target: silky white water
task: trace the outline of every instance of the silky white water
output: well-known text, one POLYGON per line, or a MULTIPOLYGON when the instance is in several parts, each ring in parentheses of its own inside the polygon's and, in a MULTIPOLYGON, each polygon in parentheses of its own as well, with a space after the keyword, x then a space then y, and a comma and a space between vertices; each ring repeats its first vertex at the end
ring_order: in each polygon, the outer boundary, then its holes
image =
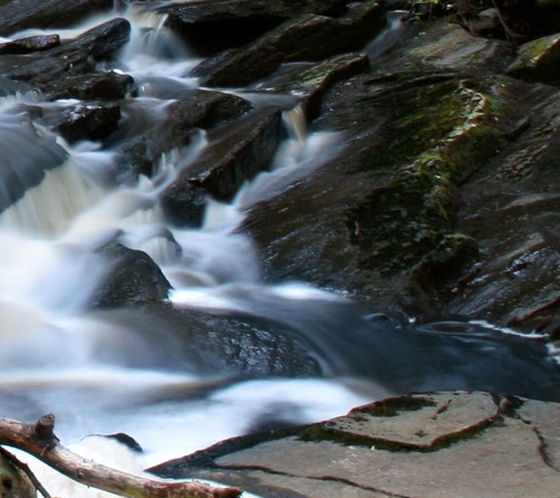
MULTIPOLYGON (((125 319, 85 310, 85 305, 107 270, 102 259, 95 250, 119 234, 119 240, 129 247, 147 252, 160 266, 175 289, 170 297, 178 306, 234 310, 249 306, 239 295, 264 292, 277 299, 297 302, 310 299, 328 302, 336 297, 302 284, 265 288, 261 282, 257 250, 246 236, 232 233, 243 218, 243 210, 281 191, 293 181, 307 174, 335 153, 341 142, 337 134, 324 132, 307 135, 300 109, 286 109, 285 120, 290 137, 282 144, 269 173, 265 173, 243 189, 231 205, 210 202, 202 229, 184 230, 167 227, 158 204, 158 194, 177 175, 176 165, 194 161, 207 144, 203 129, 187 149, 167 153, 161 158, 158 173, 131 186, 113 188, 109 181, 114 175, 115 152, 84 141, 71 146, 36 123, 30 123, 31 136, 21 136, 17 145, 24 155, 34 132, 42 134, 56 153, 65 155, 62 165, 48 170, 41 181, 0 214, 0 415, 31 421, 50 411, 57 415, 56 432, 64 444, 74 444, 88 434, 125 432, 136 438, 146 451, 140 458, 142 467, 158 463, 248 431, 255 419, 270 416, 290 422, 309 422, 341 414, 375 395, 370 385, 365 395, 334 379, 258 379, 232 383, 221 374, 202 376, 172 368, 176 359, 174 334, 159 329, 155 341, 148 322, 141 331, 125 319), (159 235, 171 232, 175 243, 159 235), (243 291, 231 294, 236 285, 243 291)), ((194 88, 197 82, 186 74, 197 61, 162 26, 164 20, 130 11, 126 13, 133 26, 133 37, 111 69, 130 73, 139 84, 140 95, 122 104, 124 117, 155 119, 172 100, 155 97, 164 88, 194 88)), ((46 114, 76 103, 72 101, 41 102, 39 97, 23 95, 0 103, 0 114, 9 123, 20 116, 19 106, 26 103, 41 106, 46 114)), ((70 38, 106 19, 97 16, 78 28, 60 33, 70 38)))

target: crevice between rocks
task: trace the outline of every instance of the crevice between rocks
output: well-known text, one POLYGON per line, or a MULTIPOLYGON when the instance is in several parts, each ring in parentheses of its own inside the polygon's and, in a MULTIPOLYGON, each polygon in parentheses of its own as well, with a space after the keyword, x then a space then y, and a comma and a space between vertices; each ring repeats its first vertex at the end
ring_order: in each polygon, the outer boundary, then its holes
POLYGON ((382 493, 390 497, 399 498, 411 498, 410 496, 398 494, 383 489, 370 486, 364 486, 356 483, 351 480, 339 477, 327 475, 325 476, 317 476, 299 475, 287 472, 282 472, 277 470, 273 470, 267 467, 255 465, 242 466, 234 465, 223 466, 216 465, 215 469, 226 471, 245 471, 243 472, 255 471, 262 472, 267 474, 291 478, 298 479, 303 478, 314 481, 326 481, 339 483, 348 486, 365 491, 378 493, 382 493))

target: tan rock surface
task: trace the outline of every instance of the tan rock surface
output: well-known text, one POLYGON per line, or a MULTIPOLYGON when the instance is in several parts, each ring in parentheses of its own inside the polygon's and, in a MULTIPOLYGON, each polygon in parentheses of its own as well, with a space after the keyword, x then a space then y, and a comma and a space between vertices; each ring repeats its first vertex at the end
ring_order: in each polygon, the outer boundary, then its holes
POLYGON ((468 498, 552 498, 560 496, 560 405, 511 397, 494 396, 481 392, 469 393, 457 391, 403 396, 380 401, 351 411, 348 415, 321 423, 297 428, 290 433, 268 433, 260 442, 243 444, 243 437, 207 451, 214 463, 198 469, 186 460, 182 464, 189 476, 202 477, 241 486, 248 491, 267 497, 294 497, 327 498, 333 497, 468 498))

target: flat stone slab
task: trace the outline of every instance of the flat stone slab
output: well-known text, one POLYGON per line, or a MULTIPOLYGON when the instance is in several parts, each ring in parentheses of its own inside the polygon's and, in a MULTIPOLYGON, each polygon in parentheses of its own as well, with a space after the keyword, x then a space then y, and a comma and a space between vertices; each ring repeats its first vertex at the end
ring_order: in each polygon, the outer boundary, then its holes
POLYGON ((241 487, 247 491, 267 498, 280 497, 332 498, 336 497, 463 498, 552 498, 560 495, 560 405, 514 397, 497 396, 482 392, 453 391, 393 397, 354 409, 348 415, 324 422, 282 431, 272 431, 259 437, 249 436, 234 439, 155 469, 161 475, 203 478, 241 487))
POLYGON ((460 437, 463 432, 487 425, 498 416, 498 408, 490 394, 481 394, 475 397, 465 392, 454 392, 426 395, 404 396, 383 400, 377 403, 354 409, 347 416, 325 422, 323 427, 336 431, 341 431, 349 435, 359 436, 374 439, 387 444, 396 444, 419 449, 429 449, 451 438, 460 437))

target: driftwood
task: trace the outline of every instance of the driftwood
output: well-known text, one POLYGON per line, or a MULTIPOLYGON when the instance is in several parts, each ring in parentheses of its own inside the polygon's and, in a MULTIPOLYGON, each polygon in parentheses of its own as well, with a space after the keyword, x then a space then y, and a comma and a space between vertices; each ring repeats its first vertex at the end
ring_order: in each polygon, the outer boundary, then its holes
MULTIPOLYGON (((119 471, 84 458, 72 452, 60 444, 59 440, 54 433, 55 415, 49 414, 41 417, 37 423, 31 424, 0 417, 0 444, 20 449, 34 456, 64 475, 80 483, 128 498, 232 498, 239 497, 243 491, 237 488, 225 487, 216 487, 197 482, 161 481, 119 471)), ((22 470, 28 472, 27 466, 23 466, 22 470)), ((37 488, 42 494, 43 489, 37 488)))

